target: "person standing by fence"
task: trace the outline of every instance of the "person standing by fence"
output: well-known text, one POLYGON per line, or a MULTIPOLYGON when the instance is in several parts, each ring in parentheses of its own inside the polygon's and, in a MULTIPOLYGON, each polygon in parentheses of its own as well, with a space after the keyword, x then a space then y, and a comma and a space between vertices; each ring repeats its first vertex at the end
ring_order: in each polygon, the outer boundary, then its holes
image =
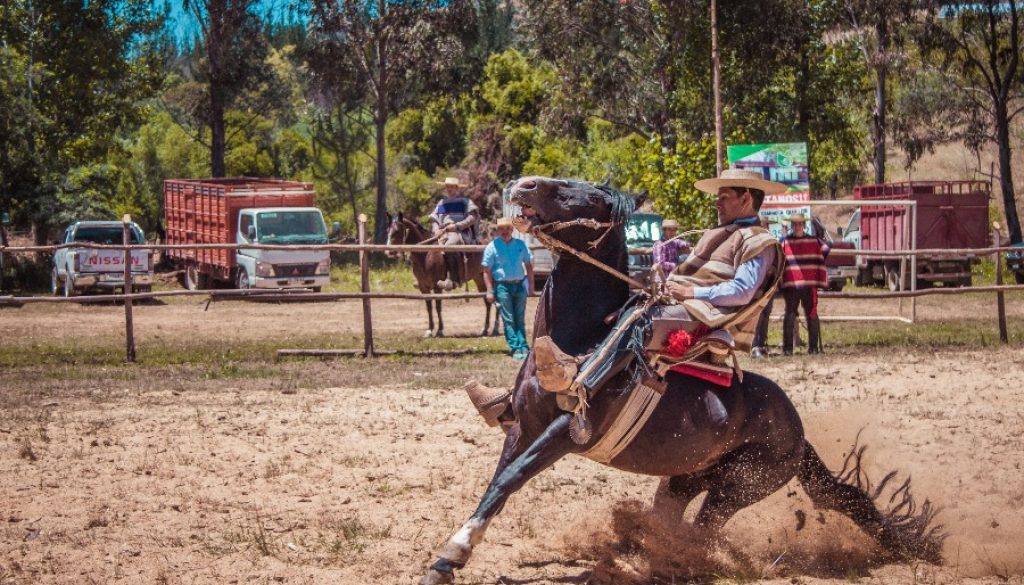
POLYGON ((808 353, 817 353, 821 351, 820 323, 817 313, 817 289, 827 287, 828 283, 825 261, 830 249, 823 239, 818 235, 811 235, 806 232, 806 218, 801 214, 795 214, 789 218, 791 233, 782 239, 782 244, 786 259, 786 264, 780 288, 785 302, 785 311, 783 331, 783 353, 789 355, 793 354, 796 322, 798 309, 802 305, 807 324, 808 332, 808 353))
POLYGON ((534 289, 534 279, 531 253, 523 241, 512 237, 513 229, 513 220, 509 217, 498 218, 496 229, 498 237, 491 241, 485 248, 482 263, 484 267, 483 275, 486 283, 488 300, 496 300, 503 323, 506 340, 513 358, 517 360, 525 359, 529 351, 525 328, 525 310, 528 293, 534 289))

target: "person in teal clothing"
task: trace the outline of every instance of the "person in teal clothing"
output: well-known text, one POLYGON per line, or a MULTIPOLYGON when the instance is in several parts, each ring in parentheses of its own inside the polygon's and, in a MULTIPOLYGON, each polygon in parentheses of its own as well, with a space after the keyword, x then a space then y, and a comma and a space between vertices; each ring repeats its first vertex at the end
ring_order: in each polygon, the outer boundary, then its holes
POLYGON ((525 321, 525 310, 528 293, 533 290, 534 280, 531 253, 523 241, 512 237, 513 229, 513 218, 504 217, 497 220, 497 237, 486 246, 483 256, 482 264, 485 269, 483 273, 486 284, 488 300, 496 300, 503 323, 506 340, 513 358, 519 360, 525 359, 530 351, 526 338, 525 321))

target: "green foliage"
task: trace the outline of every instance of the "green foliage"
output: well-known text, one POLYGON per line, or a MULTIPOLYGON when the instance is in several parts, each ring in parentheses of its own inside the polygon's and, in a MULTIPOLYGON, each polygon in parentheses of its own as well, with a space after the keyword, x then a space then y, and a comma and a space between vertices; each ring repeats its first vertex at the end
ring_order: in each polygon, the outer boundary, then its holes
POLYGON ((638 187, 647 191, 657 211, 666 217, 678 220, 684 230, 709 228, 715 226, 716 218, 713 197, 698 191, 693 187, 694 181, 715 175, 715 142, 713 137, 705 137, 699 141, 690 143, 678 142, 674 148, 665 146, 661 138, 656 136, 649 141, 647 148, 639 153, 646 167, 638 180, 638 187))

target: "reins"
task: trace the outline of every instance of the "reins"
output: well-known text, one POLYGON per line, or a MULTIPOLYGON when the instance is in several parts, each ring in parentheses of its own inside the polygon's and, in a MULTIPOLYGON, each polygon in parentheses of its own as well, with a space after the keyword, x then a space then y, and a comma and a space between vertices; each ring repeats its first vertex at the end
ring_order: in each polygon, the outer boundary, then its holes
POLYGON ((540 243, 553 252, 566 252, 589 264, 593 265, 617 278, 638 289, 645 290, 644 285, 618 270, 594 258, 585 252, 576 249, 546 233, 548 231, 554 232, 571 227, 578 226, 586 227, 595 230, 605 228, 604 233, 598 238, 588 243, 590 249, 596 248, 615 227, 619 226, 623 222, 601 222, 588 218, 580 218, 575 220, 545 224, 531 227, 529 231, 540 243))

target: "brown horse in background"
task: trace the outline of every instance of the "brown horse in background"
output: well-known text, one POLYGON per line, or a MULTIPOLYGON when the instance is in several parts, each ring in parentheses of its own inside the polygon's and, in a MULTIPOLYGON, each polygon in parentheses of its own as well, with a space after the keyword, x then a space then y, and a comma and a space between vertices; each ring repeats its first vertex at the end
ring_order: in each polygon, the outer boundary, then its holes
MULTIPOLYGON (((415 252, 410 254, 413 271, 418 290, 423 294, 440 294, 445 292, 436 284, 447 277, 447 271, 441 246, 438 244, 438 251, 424 252, 415 252)), ((416 244, 432 238, 430 231, 416 221, 408 218, 400 212, 395 216, 387 213, 389 222, 387 245, 407 245, 416 244)), ((483 275, 482 253, 466 253, 462 281, 466 283, 473 281, 478 292, 486 292, 486 286, 483 275)), ((431 300, 425 300, 429 322, 424 337, 445 337, 442 315, 442 300, 435 300, 433 309, 431 300), (435 331, 434 316, 435 309, 437 317, 437 327, 435 331)), ((492 302, 485 298, 485 320, 480 335, 487 336, 489 332, 491 336, 499 335, 499 320, 497 310, 494 311, 493 327, 491 326, 492 302)))

